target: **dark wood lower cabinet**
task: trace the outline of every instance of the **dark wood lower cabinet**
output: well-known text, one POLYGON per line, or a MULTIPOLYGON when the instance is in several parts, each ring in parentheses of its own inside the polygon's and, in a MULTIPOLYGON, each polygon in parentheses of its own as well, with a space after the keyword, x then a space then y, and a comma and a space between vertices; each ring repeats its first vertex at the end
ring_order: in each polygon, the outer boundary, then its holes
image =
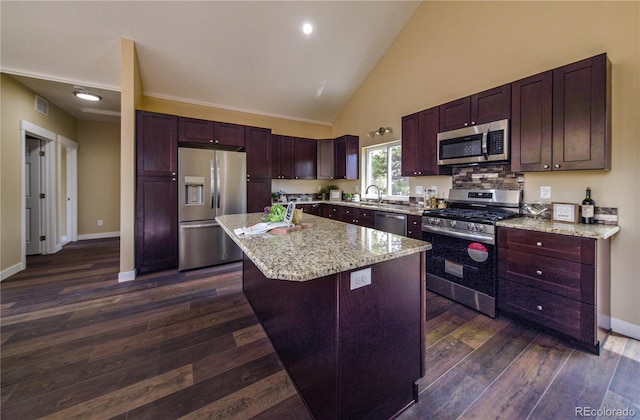
POLYGON ((136 204, 135 265, 138 273, 143 273, 167 269, 177 268, 178 262, 177 217, 177 186, 175 177, 137 177, 136 204))
POLYGON ((262 212, 266 206, 271 205, 271 179, 263 179, 247 178, 247 213, 262 212))
POLYGON ((267 279, 245 254, 243 262, 243 288, 246 296, 274 346, 279 356, 314 417, 318 419, 385 419, 393 416, 413 403, 417 397, 415 382, 424 375, 423 356, 424 348, 423 321, 425 317, 424 294, 425 252, 370 265, 372 284, 352 290, 350 286, 350 271, 302 282, 267 279))

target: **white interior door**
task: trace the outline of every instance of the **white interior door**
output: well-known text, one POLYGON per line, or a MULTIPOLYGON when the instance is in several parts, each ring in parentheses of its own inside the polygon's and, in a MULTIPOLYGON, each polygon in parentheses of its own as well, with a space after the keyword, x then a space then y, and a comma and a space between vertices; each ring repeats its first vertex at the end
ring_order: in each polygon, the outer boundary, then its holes
POLYGON ((26 255, 36 255, 42 253, 41 243, 42 219, 41 199, 42 185, 42 157, 39 155, 42 148, 41 140, 27 135, 26 141, 25 154, 25 204, 26 236, 26 255))

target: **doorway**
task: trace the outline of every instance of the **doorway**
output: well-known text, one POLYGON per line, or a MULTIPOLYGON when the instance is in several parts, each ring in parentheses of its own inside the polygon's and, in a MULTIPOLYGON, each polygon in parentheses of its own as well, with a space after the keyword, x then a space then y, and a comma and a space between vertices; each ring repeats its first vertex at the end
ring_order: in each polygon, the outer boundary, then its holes
POLYGON ((25 164, 24 168, 25 184, 25 223, 26 255, 37 255, 42 253, 42 242, 45 238, 42 234, 43 220, 42 215, 43 215, 41 203, 45 196, 43 185, 42 173, 44 153, 42 149, 42 140, 27 134, 25 145, 25 164))

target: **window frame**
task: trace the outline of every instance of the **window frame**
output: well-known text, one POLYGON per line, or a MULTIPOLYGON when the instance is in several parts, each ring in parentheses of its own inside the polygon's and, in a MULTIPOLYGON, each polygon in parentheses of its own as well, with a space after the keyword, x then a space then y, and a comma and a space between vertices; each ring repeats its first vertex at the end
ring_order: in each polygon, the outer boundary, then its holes
MULTIPOLYGON (((391 156, 391 148, 399 147, 402 153, 402 141, 399 139, 390 142, 380 143, 369 146, 364 146, 362 149, 361 159, 362 163, 361 178, 361 185, 362 197, 368 199, 378 199, 377 192, 366 194, 366 189, 369 184, 371 165, 369 158, 369 153, 379 150, 387 149, 387 157, 391 156)), ((409 201, 410 197, 410 192, 406 195, 392 195, 386 194, 382 195, 382 199, 398 201, 409 201)), ((393 191, 392 185, 393 181, 391 176, 391 166, 392 162, 390 158, 387 161, 387 182, 386 187, 387 191, 393 191)))

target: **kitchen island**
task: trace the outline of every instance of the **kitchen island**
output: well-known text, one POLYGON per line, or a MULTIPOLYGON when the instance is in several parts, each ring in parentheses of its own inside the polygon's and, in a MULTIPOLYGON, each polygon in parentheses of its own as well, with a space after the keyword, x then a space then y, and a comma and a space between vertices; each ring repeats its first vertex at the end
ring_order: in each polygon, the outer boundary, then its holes
POLYGON ((269 234, 241 237, 233 233, 234 229, 259 223, 261 214, 223 215, 216 219, 243 251, 243 290, 294 383, 314 417, 320 419, 389 418, 413 404, 417 398, 416 383, 424 374, 425 272, 425 253, 431 246, 425 242, 376 230, 305 214, 303 222, 312 226, 280 236, 269 234))

